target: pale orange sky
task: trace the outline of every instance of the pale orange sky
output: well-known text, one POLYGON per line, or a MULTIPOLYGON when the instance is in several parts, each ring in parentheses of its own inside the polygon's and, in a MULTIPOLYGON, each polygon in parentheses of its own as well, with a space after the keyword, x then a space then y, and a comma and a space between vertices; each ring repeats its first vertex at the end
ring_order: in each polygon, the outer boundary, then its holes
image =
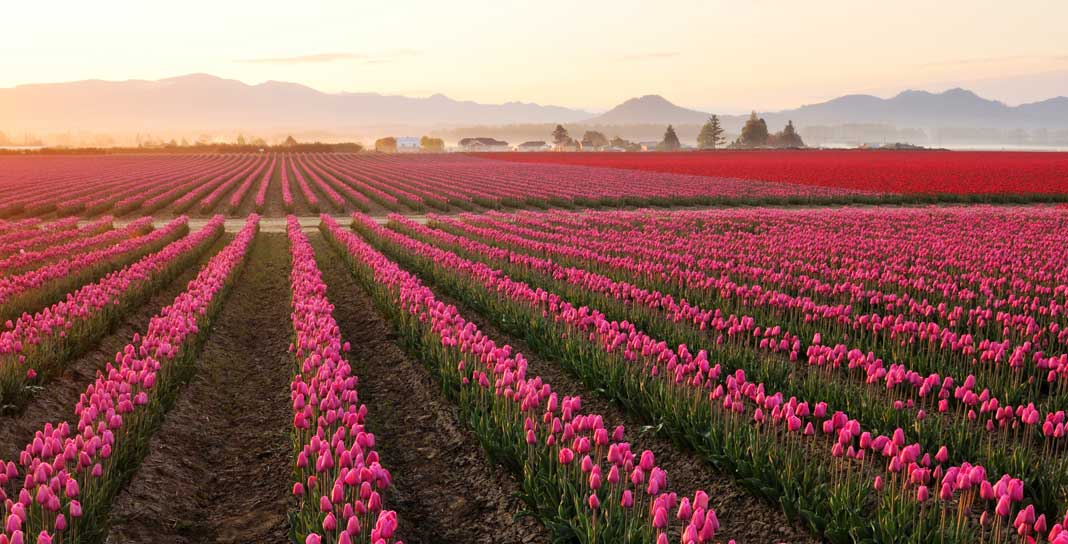
POLYGON ((918 1, 880 2, 827 0, 806 2, 742 1, 468 1, 205 1, 167 2, 98 0, 94 2, 14 3, 4 6, 0 45, 0 86, 86 79, 157 79, 201 71, 254 84, 268 80, 296 81, 324 91, 375 92, 421 96, 436 92, 479 102, 527 101, 602 110, 633 96, 658 93, 681 105, 719 111, 787 108, 857 91, 887 96, 908 87, 937 91, 959 85, 1012 104, 1068 93, 1068 1, 918 1))

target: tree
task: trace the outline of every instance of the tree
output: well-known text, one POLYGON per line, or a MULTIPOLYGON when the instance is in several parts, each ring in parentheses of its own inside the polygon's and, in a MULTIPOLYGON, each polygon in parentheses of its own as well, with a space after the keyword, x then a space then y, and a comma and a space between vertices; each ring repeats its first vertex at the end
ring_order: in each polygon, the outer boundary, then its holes
POLYGON ((658 145, 658 149, 664 151, 675 151, 681 148, 681 144, 672 125, 668 125, 664 135, 663 141, 658 145))
POLYGON ((293 136, 289 135, 285 140, 283 144, 286 147, 293 147, 297 145, 298 145, 298 143, 293 136))
POLYGON ((610 142, 610 145, 615 148, 619 148, 628 151, 640 151, 640 145, 637 144, 624 139, 618 136, 614 136, 610 142))
POLYGON ((375 141, 375 151, 385 153, 395 153, 397 150, 397 145, 396 138, 392 137, 383 137, 385 138, 380 138, 375 141))
POLYGON ((741 131, 740 144, 745 147, 754 147, 763 146, 767 144, 769 134, 765 120, 758 117, 754 110, 741 131))
POLYGON ((427 136, 423 136, 420 141, 420 147, 423 152, 444 152, 444 141, 440 138, 434 138, 427 136))
POLYGON ((561 145, 568 143, 571 139, 567 130, 563 126, 558 124, 552 133, 552 136, 554 144, 561 145))
POLYGON ((724 132, 717 115, 712 115, 702 128, 697 139, 698 145, 700 149, 715 149, 725 142, 724 132))
POLYGON ((805 147, 802 139, 795 129, 791 119, 786 126, 783 131, 776 135, 776 142, 779 147, 805 147))
POLYGON ((246 139, 245 138, 243 134, 239 133, 236 140, 236 145, 243 146, 247 145, 246 139))
POLYGON ((584 134, 581 142, 584 149, 589 148, 601 148, 609 146, 609 140, 603 133, 596 131, 586 131, 584 134))

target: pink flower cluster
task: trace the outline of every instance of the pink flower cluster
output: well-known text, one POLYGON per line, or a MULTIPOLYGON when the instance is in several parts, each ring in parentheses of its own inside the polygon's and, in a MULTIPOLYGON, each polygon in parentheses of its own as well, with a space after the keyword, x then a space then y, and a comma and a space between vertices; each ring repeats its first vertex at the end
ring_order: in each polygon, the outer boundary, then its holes
MULTIPOLYGON (((323 215, 323 229, 343 247, 359 266, 370 268, 377 284, 395 294, 398 305, 414 320, 424 324, 445 350, 455 350, 460 358, 456 371, 461 374, 464 394, 485 395, 488 401, 508 405, 516 426, 522 425, 529 455, 549 461, 543 467, 550 471, 546 476, 557 478, 578 494, 564 499, 574 501, 577 511, 591 518, 595 527, 598 517, 635 523, 654 534, 659 541, 666 539, 670 518, 667 513, 681 504, 676 493, 667 492, 667 473, 656 466, 652 451, 634 453, 624 438, 624 427, 606 428, 602 415, 581 413, 581 400, 577 397, 559 397, 541 377, 528 377, 526 360, 509 346, 499 346, 461 316, 455 307, 441 302, 415 277, 400 268, 349 231, 342 229, 331 217, 323 215)), ((684 533, 694 537, 695 542, 711 541, 718 526, 715 513, 708 508, 707 494, 699 492, 687 504, 698 505, 699 514, 684 518, 684 533)), ((382 230, 372 219, 356 214, 355 219, 374 229, 382 230)))
MULTIPOLYGON (((633 324, 610 320, 594 308, 574 306, 557 295, 511 279, 501 271, 382 227, 365 217, 356 216, 355 220, 365 228, 412 253, 425 256, 444 269, 469 277, 500 297, 529 305, 551 320, 572 327, 575 333, 565 333, 567 337, 586 338, 605 352, 618 354, 620 363, 636 365, 651 378, 664 380, 688 399, 706 397, 712 409, 720 409, 727 414, 743 414, 752 409, 754 424, 771 426, 775 432, 799 438, 825 435, 829 438, 830 456, 861 461, 868 455, 883 456, 886 472, 898 482, 897 489, 906 486, 925 487, 946 474, 954 476, 943 481, 941 499, 948 501, 985 480, 985 469, 965 463, 960 467, 942 467, 948 456, 944 447, 933 457, 938 466, 932 465, 932 454, 923 452, 920 443, 907 444, 903 429, 898 428, 889 436, 874 436, 844 412, 832 410, 826 402, 808 402, 767 390, 764 384, 747 381, 743 369, 724 376, 719 365, 710 362, 704 349, 693 355, 685 344, 673 347, 638 330, 633 324), (969 475, 969 485, 949 485, 962 470, 969 475)), ((1007 509, 1023 499, 1023 483, 1006 475, 1002 489, 1013 490, 983 499, 1004 502, 1007 509)), ((847 464, 843 476, 866 478, 864 471, 847 464)), ((425 234, 430 230, 406 221, 406 227, 425 234)), ((874 486, 880 488, 881 476, 874 486)))
MULTIPOLYGON (((69 336, 91 328, 89 322, 96 319, 111 306, 116 306, 142 292, 145 284, 158 274, 197 249, 209 244, 222 234, 224 221, 223 216, 215 216, 199 231, 168 245, 159 251, 148 255, 128 266, 110 273, 97 282, 82 287, 70 294, 63 300, 33 314, 25 313, 14 321, 8 321, 0 335, 0 382, 33 378, 44 364, 56 364, 55 355, 63 351, 58 345, 67 341, 69 336)), ((81 336, 68 339, 75 342, 84 340, 81 336)))
MULTIPOLYGON (((70 257, 50 265, 17 275, 0 278, 0 309, 17 297, 27 292, 50 284, 65 277, 81 273, 88 269, 105 267, 130 255, 154 246, 174 237, 188 228, 188 218, 182 216, 172 221, 163 227, 142 236, 127 238, 109 246, 70 257)), ((140 224, 135 227, 135 231, 144 227, 140 224)))
POLYGON ((332 315, 333 306, 326 297, 326 288, 315 260, 315 254, 296 217, 291 215, 286 218, 291 257, 292 319, 295 337, 291 346, 296 366, 291 388, 291 397, 294 414, 292 431, 297 449, 293 493, 300 499, 302 506, 297 518, 303 526, 297 528, 298 537, 308 542, 320 542, 322 538, 341 544, 364 542, 375 544, 394 542, 397 523, 395 512, 383 509, 380 492, 391 485, 391 475, 380 463, 378 453, 374 450, 375 436, 364 428, 367 407, 359 402, 357 379, 343 354, 350 346, 343 344, 338 326, 332 315))
POLYGON ((86 390, 74 407, 75 423, 47 424, 21 452, 18 463, 8 462, 0 478, 0 498, 3 502, 3 528, 0 544, 19 543, 34 537, 38 543, 77 542, 81 523, 97 524, 101 520, 84 520, 83 515, 94 516, 109 503, 134 455, 136 443, 145 439, 159 410, 160 395, 177 384, 171 383, 180 365, 188 364, 191 356, 186 347, 219 302, 219 296, 232 280, 258 230, 259 217, 253 214, 234 239, 205 265, 183 293, 151 320, 144 336, 136 335, 86 390), (21 481, 22 485, 15 496, 7 496, 2 486, 21 481))
POLYGON ((32 240, 28 240, 17 248, 9 246, 0 250, 0 254, 8 256, 0 260, 0 270, 9 274, 17 270, 40 265, 58 258, 80 253, 114 243, 124 238, 147 233, 151 228, 151 221, 133 222, 122 229, 113 230, 112 217, 106 216, 75 230, 67 230, 51 233, 58 236, 50 236, 32 240))

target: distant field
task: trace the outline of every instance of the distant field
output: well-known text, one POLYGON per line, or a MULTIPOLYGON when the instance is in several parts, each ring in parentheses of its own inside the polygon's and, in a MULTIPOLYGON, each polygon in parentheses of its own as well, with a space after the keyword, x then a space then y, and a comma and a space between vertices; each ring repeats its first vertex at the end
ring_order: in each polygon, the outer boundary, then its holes
POLYGON ((721 151, 712 153, 509 153, 483 154, 478 156, 513 162, 591 166, 680 174, 734 178, 903 194, 954 194, 958 195, 997 194, 1035 195, 1068 193, 1068 153, 909 151, 721 151))

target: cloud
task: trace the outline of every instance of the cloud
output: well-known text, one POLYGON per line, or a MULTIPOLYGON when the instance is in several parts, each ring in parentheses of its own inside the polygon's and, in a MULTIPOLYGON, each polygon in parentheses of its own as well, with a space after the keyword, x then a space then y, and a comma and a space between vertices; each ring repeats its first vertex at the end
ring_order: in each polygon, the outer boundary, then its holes
POLYGON ((632 54, 624 55, 620 60, 627 61, 641 61, 671 58, 681 55, 681 53, 672 51, 673 52, 656 52, 632 54))
POLYGON ((322 53, 280 57, 266 57, 235 60, 234 62, 254 64, 300 64, 323 63, 342 61, 349 61, 364 64, 376 64, 393 61, 398 58, 419 55, 418 51, 410 49, 401 49, 378 54, 354 53, 322 53))
POLYGON ((933 67, 968 66, 1013 63, 1055 63, 1068 62, 1068 55, 1052 55, 1050 56, 1020 56, 988 57, 961 59, 956 59, 924 63, 920 66, 933 67))

